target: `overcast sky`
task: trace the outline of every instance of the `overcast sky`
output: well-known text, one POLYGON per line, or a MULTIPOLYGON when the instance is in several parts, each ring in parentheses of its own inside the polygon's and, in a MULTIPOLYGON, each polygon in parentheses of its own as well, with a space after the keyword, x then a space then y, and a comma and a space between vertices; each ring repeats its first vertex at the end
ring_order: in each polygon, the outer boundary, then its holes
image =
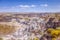
POLYGON ((0 0, 0 12, 60 12, 60 0, 0 0))

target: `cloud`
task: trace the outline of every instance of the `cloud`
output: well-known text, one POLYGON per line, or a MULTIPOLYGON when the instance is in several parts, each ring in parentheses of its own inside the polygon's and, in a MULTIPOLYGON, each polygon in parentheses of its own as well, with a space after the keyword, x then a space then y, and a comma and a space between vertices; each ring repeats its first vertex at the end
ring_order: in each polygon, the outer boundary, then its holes
POLYGON ((17 7, 24 8, 29 8, 36 7, 36 5, 20 5, 17 7))
POLYGON ((21 11, 24 12, 24 11, 38 11, 45 8, 45 7, 48 7, 48 4, 40 4, 40 5, 35 5, 34 3, 33 5, 28 5, 27 3, 26 5, 16 5, 16 6, 11 6, 11 7, 2 7, 2 8, 0 8, 1 11, 16 11, 16 12, 21 12, 21 11), (38 9, 40 9, 38 10, 38 9))
POLYGON ((48 4, 40 4, 41 7, 48 7, 48 4))
POLYGON ((14 7, 11 7, 15 9, 16 8, 21 9, 32 8, 44 7, 47 7, 48 5, 49 4, 45 4, 35 5, 29 5, 25 4, 27 5, 18 5, 14 7))

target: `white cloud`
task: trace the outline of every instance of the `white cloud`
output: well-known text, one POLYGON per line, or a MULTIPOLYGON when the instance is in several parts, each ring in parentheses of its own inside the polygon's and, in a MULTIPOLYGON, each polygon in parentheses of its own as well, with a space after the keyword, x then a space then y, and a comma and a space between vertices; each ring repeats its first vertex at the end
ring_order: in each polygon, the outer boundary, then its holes
POLYGON ((40 10, 45 8, 44 7, 48 7, 48 4, 44 4, 36 5, 29 5, 25 4, 27 5, 18 5, 10 7, 6 7, 2 8, 4 7, 0 8, 1 11, 18 11, 16 12, 21 11, 32 11, 37 10, 35 11, 39 10, 38 11, 40 10), (39 6, 41 9, 38 10, 39 6), (42 7, 43 7, 43 8, 42 8, 42 7))
POLYGON ((40 6, 44 7, 48 7, 48 4, 40 4, 40 6))
POLYGON ((20 5, 17 7, 24 8, 29 8, 36 7, 36 5, 20 5))
POLYGON ((32 8, 36 7, 37 9, 40 5, 40 7, 47 7, 48 5, 49 4, 45 4, 35 5, 29 5, 25 4, 27 5, 18 5, 14 7, 11 7, 15 9, 16 8, 21 9, 32 8))

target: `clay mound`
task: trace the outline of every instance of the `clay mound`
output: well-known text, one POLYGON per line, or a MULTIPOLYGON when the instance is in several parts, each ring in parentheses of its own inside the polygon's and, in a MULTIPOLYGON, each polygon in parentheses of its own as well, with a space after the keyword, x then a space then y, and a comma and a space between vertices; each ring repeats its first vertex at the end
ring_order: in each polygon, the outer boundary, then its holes
POLYGON ((6 35, 14 33, 16 31, 16 27, 9 25, 4 24, 0 24, 0 37, 2 35, 6 35))

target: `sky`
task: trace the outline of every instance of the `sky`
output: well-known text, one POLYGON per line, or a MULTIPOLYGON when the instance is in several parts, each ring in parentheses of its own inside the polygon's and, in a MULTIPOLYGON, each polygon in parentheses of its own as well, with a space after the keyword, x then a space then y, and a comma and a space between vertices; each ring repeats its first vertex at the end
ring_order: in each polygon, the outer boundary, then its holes
POLYGON ((0 12, 60 12, 60 0, 0 0, 0 12))

